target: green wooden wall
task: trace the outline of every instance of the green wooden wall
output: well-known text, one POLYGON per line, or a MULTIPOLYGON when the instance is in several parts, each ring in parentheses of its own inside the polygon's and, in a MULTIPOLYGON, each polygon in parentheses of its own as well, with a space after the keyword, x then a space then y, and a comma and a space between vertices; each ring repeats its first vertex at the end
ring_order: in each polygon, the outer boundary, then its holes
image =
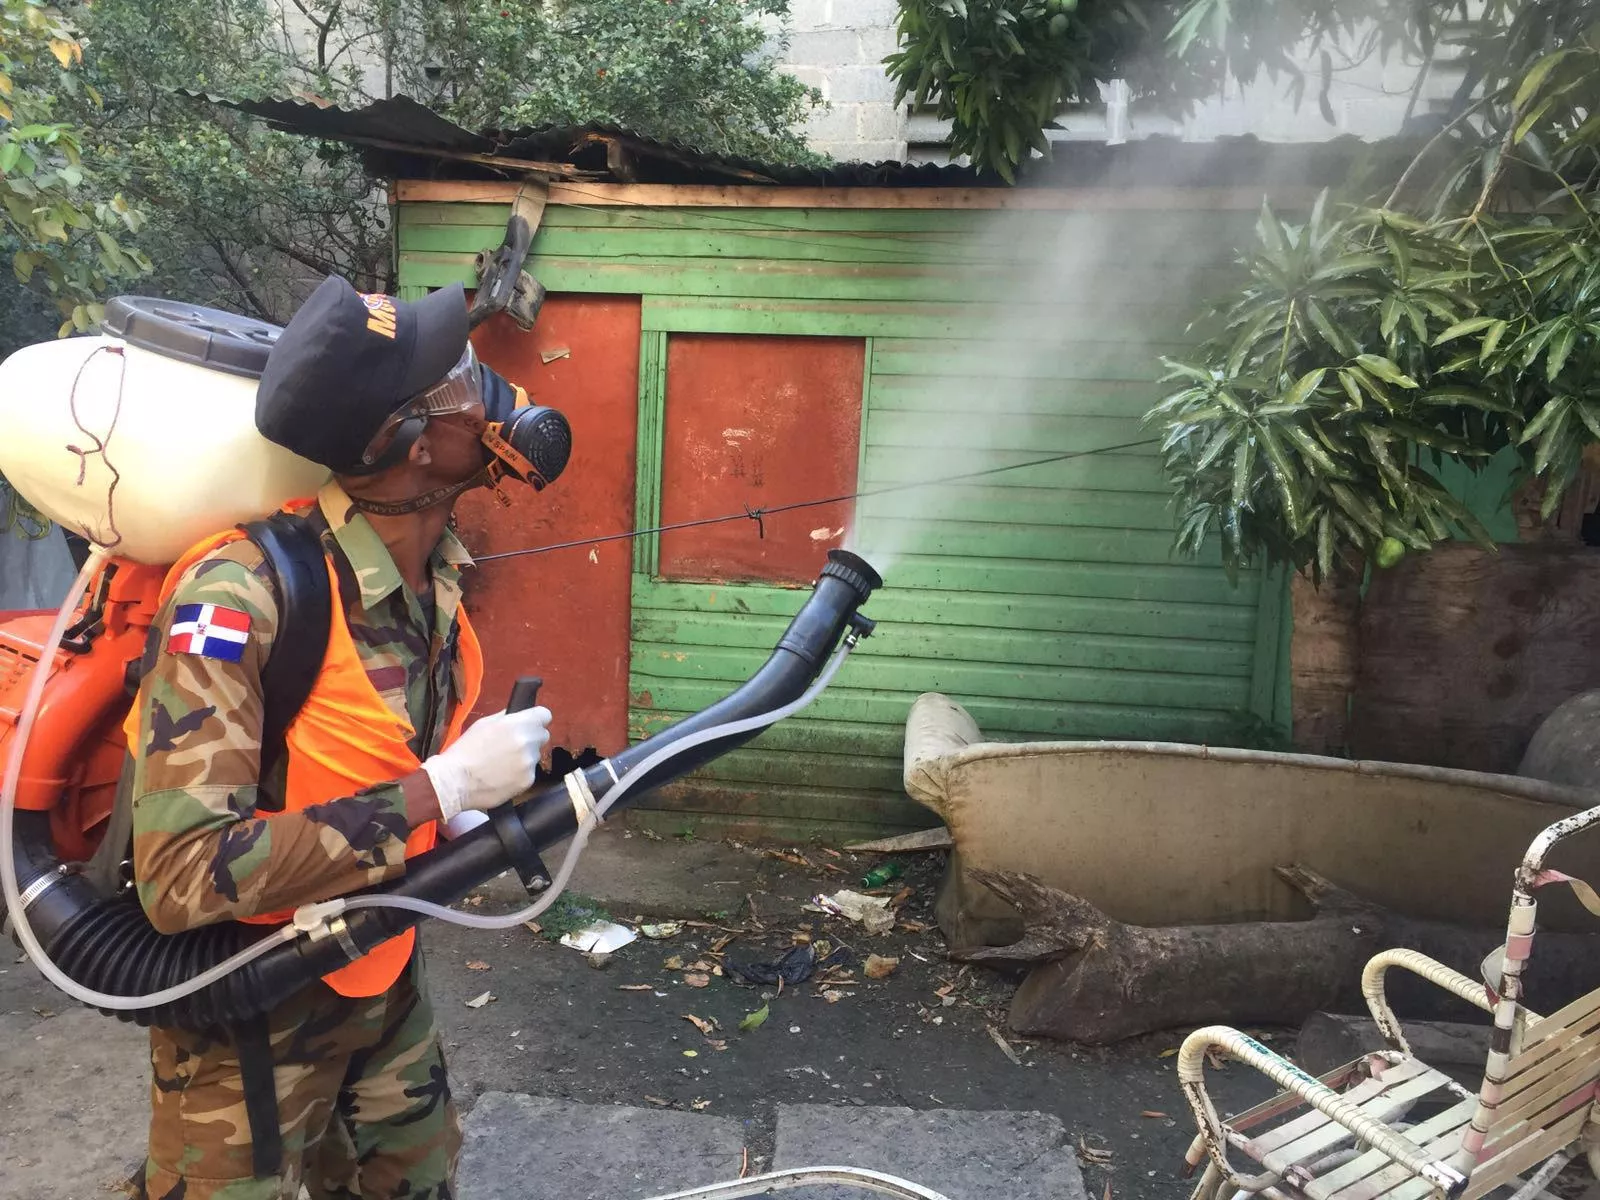
MULTIPOLYGON (((664 346, 675 331, 839 335, 867 339, 859 484, 870 489, 958 469, 971 470, 1140 439, 1139 419, 1157 393, 1158 355, 1181 350, 1187 324, 1222 287, 1252 212, 1047 212, 1006 215, 966 211, 549 207, 535 240, 531 268, 550 291, 632 293, 642 298, 638 521, 647 527, 657 516, 664 346), (968 445, 955 445, 948 413, 976 410, 968 445), (1039 286, 1040 258, 1060 262, 1068 282, 1039 286)), ((940 490, 936 503, 921 489, 861 502, 861 541, 902 544, 869 611, 881 626, 813 709, 716 763, 664 802, 713 824, 759 816, 793 832, 927 824, 900 788, 902 728, 911 700, 927 689, 954 695, 995 739, 1132 738, 1247 744, 1266 726, 1287 724, 1287 625, 1283 579, 1248 572, 1230 584, 1214 551, 1193 562, 1172 558, 1170 501, 1152 447, 1006 473, 940 490)), ((637 542, 633 588, 632 693, 652 700, 629 715, 635 738, 710 703, 747 678, 764 659, 804 594, 772 586, 679 584, 654 578, 654 539, 637 542)), ((473 282, 472 255, 499 242, 508 209, 498 204, 404 203, 399 212, 400 281, 405 290, 473 282)))

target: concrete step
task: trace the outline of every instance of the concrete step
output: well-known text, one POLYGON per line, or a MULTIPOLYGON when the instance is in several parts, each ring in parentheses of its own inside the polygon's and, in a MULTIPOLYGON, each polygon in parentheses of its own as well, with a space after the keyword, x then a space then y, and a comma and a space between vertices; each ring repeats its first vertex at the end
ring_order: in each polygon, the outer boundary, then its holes
MULTIPOLYGON (((764 1133, 754 1122, 681 1112, 583 1104, 501 1092, 482 1095, 468 1118, 457 1191, 466 1200, 639 1200, 738 1177, 751 1139, 764 1133)), ((1001 1194, 1011 1200, 1087 1200, 1075 1153, 1058 1118, 1040 1113, 920 1111, 905 1108, 796 1105, 777 1108, 774 1169, 824 1165, 863 1167, 903 1177, 955 1200, 985 1200, 1001 1194)), ((844 1187, 798 1189, 785 1194, 801 1200, 857 1200, 868 1193, 844 1187)))

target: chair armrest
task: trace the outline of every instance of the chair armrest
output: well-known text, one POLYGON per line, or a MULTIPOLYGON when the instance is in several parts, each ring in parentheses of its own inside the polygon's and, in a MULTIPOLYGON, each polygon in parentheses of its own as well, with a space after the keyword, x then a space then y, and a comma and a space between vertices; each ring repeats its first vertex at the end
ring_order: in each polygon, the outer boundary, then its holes
POLYGON ((1410 1055, 1412 1051, 1403 1034, 1399 1021, 1387 1003, 1384 984, 1387 971, 1391 968, 1401 968, 1421 977, 1486 1012, 1494 1013, 1494 1002, 1485 983, 1474 980, 1418 952, 1404 949, 1393 949, 1378 953, 1365 965, 1361 980, 1361 989, 1373 1019, 1386 1042, 1397 1051, 1410 1055))
POLYGON ((1216 1049, 1255 1069, 1350 1132, 1355 1137, 1442 1191, 1448 1197, 1457 1197, 1467 1186, 1468 1178, 1449 1165, 1430 1158, 1417 1145, 1401 1137, 1330 1088, 1243 1033, 1227 1027, 1211 1026, 1190 1033, 1179 1050, 1177 1069, 1181 1086, 1197 1121, 1211 1159, 1233 1184, 1248 1191, 1264 1191, 1263 1177, 1240 1179, 1226 1158, 1226 1131, 1203 1085, 1207 1051, 1216 1049))

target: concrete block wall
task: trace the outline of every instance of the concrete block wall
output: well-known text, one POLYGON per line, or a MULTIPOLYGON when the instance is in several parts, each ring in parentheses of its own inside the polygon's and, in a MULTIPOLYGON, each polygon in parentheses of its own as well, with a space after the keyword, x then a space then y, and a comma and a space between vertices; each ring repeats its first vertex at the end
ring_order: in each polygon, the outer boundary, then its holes
MULTIPOLYGON (((842 161, 900 160, 946 162, 947 123, 893 104, 894 89, 881 63, 895 49, 896 0, 791 0, 788 45, 780 56, 785 70, 821 91, 830 108, 816 111, 802 128, 814 147, 842 161)), ((1329 99, 1335 120, 1330 125, 1317 107, 1318 64, 1308 55, 1306 96, 1295 105, 1286 79, 1239 85, 1235 80, 1180 121, 1136 110, 1117 120, 1104 106, 1065 113, 1058 119, 1063 128, 1048 134, 1055 141, 1129 139, 1160 135, 1201 142, 1244 134, 1279 142, 1318 141, 1349 134, 1365 138, 1381 138, 1399 131, 1416 71, 1415 63, 1372 60, 1334 70, 1329 99)), ((1417 111, 1454 90, 1456 74, 1435 70, 1417 111)))
POLYGON ((784 68, 806 84, 819 88, 830 107, 814 111, 802 129, 814 147, 842 161, 903 160, 907 151, 905 106, 894 106, 894 86, 883 69, 882 60, 896 48, 895 24, 898 8, 894 0, 792 0, 787 49, 782 56, 784 68))

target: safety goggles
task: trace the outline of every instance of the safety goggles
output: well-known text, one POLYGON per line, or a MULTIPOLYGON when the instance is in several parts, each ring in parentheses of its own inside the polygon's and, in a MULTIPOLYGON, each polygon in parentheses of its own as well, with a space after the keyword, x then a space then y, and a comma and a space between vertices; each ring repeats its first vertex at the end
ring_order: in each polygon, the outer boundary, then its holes
POLYGON ((438 417, 471 411, 482 403, 482 386, 478 363, 473 346, 469 342, 459 360, 442 379, 421 393, 402 404, 382 425, 369 443, 369 448, 363 458, 369 465, 375 462, 392 440, 397 431, 408 421, 426 421, 438 417))

